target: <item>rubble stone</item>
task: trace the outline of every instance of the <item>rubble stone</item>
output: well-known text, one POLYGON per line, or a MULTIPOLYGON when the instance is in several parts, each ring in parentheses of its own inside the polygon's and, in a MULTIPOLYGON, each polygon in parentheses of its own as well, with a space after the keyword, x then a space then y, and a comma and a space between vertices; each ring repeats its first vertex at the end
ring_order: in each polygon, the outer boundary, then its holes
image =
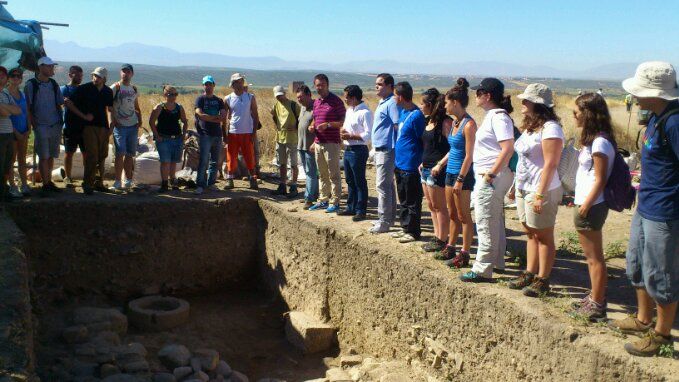
POLYGON ((336 328, 330 325, 321 322, 302 312, 290 312, 287 317, 285 328, 286 337, 291 344, 300 349, 307 354, 319 352, 331 348, 336 342, 336 328))
POLYGON ((172 370, 178 367, 190 365, 189 364, 191 357, 191 353, 188 348, 182 345, 173 344, 167 345, 160 349, 157 355, 162 364, 169 369, 172 370))

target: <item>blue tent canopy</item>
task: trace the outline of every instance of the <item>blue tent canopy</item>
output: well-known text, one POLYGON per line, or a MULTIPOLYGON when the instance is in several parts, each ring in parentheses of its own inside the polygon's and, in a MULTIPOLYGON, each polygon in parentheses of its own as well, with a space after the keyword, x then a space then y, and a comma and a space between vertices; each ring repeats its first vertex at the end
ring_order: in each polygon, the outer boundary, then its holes
POLYGON ((44 56, 43 39, 40 22, 29 20, 15 20, 11 14, 0 4, 0 64, 8 69, 20 66, 26 69, 35 71, 37 68, 37 62, 38 58, 44 56))

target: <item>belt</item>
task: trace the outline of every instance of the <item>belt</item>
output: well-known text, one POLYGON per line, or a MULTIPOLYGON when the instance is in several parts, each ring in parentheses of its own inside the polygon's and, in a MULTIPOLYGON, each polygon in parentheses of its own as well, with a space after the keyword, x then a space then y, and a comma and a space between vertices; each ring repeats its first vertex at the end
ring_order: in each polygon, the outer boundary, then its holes
POLYGON ((380 152, 387 152, 392 150, 391 148, 385 147, 374 147, 375 151, 380 152))
POLYGON ((182 137, 182 135, 168 135, 160 134, 160 137, 166 139, 174 139, 182 137))
POLYGON ((347 150, 352 151, 360 147, 366 147, 367 149, 367 145, 362 144, 358 144, 356 145, 349 145, 345 146, 345 151, 347 150))

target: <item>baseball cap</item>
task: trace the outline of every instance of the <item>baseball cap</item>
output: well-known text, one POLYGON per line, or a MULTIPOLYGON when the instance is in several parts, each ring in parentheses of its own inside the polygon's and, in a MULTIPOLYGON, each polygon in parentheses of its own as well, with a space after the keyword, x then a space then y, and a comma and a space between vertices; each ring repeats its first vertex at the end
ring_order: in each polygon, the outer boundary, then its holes
POLYGON ((121 70, 131 70, 129 71, 134 72, 133 66, 130 64, 126 64, 128 63, 121 65, 121 70))
POLYGON ((210 83, 215 84, 215 81, 211 75, 207 75, 203 77, 202 82, 204 86, 206 83, 210 83))
POLYGON ((278 85, 273 88, 273 92, 275 97, 283 95, 285 95, 285 89, 280 85, 278 85))
POLYGON ((471 86, 471 90, 482 90, 489 93, 498 93, 502 94, 504 91, 504 85, 499 79, 495 78, 484 78, 479 85, 472 87, 471 86))
POLYGON ((234 82, 235 82, 241 79, 244 79, 244 77, 242 74, 238 73, 235 73, 231 76, 230 81, 230 86, 232 86, 234 82))
POLYGON ((56 65, 56 63, 50 58, 46 56, 42 57, 38 60, 38 66, 45 65, 56 65))
POLYGON ((108 75, 108 72, 106 68, 102 67, 97 67, 90 73, 92 74, 102 78, 106 79, 108 75))

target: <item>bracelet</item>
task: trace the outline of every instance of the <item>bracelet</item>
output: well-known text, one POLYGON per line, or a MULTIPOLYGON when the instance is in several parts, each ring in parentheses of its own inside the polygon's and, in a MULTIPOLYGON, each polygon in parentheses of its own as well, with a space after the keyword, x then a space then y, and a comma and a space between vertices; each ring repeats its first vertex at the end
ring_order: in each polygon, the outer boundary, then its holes
POLYGON ((544 195, 536 192, 534 195, 535 195, 535 199, 539 200, 543 200, 544 199, 544 195))
POLYGON ((458 176, 456 179, 457 182, 464 182, 465 178, 466 177, 458 176))

